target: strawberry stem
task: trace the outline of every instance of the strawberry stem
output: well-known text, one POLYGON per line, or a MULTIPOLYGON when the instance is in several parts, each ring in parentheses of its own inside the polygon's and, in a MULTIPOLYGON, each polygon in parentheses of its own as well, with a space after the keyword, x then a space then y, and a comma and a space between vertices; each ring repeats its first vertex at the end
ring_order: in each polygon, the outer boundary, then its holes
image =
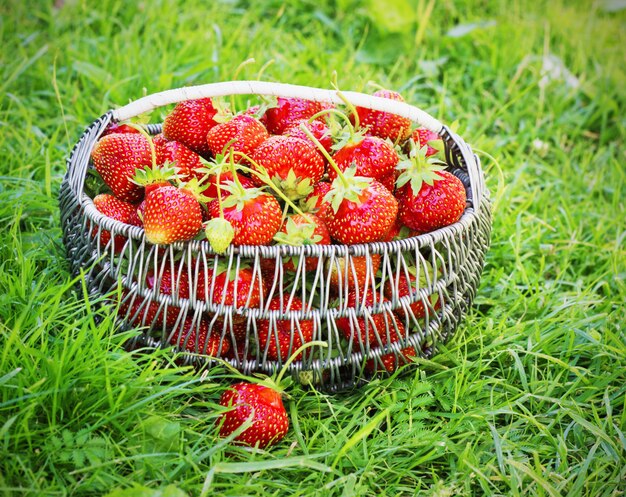
MULTIPOLYGON (((249 58, 241 63, 236 69, 233 75, 233 81, 236 81, 239 75, 243 69, 246 66, 256 62, 254 58, 249 58)), ((231 94, 230 97, 231 111, 234 115, 235 111, 235 95, 231 94)))
POLYGON ((328 109, 324 109, 313 115, 308 121, 310 123, 322 116, 332 114, 340 117, 346 122, 346 126, 349 132, 350 136, 350 141, 354 141, 355 129, 350 120, 346 114, 334 108, 330 108, 328 109))
POLYGON ((275 59, 271 58, 273 59, 269 59, 260 69, 257 74, 256 78, 259 82, 261 79, 263 74, 268 67, 275 62, 275 59))
POLYGON ((330 154, 326 150, 322 144, 319 141, 304 124, 300 124, 300 128, 315 145, 326 159, 337 174, 340 179, 345 187, 350 186, 348 181, 330 154))
MULTIPOLYGON (((274 184, 268 176, 248 167, 238 164, 238 168, 243 171, 252 174, 261 180, 264 184, 268 186, 290 207, 297 213, 304 216, 303 212, 274 184)), ((243 158, 259 169, 263 169, 259 164, 246 154, 235 150, 233 153, 243 158)))
POLYGON ((354 129, 359 129, 360 125, 360 121, 358 113, 355 107, 345 96, 339 89, 337 81, 337 72, 333 70, 331 81, 331 85, 336 91, 337 95, 344 103, 354 118, 354 129))
POLYGON ((381 90, 382 91, 386 90, 386 88, 379 84, 371 80, 369 82, 368 80, 367 86, 369 86, 377 90, 381 90))

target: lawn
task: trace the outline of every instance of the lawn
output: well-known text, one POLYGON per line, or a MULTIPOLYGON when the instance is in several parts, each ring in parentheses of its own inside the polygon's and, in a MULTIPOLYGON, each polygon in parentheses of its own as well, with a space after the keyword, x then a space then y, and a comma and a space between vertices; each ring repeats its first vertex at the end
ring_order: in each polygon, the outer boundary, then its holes
POLYGON ((626 490, 626 324, 625 175, 626 2, 620 1, 402 1, 184 1, 122 2, 113 0, 52 2, 7 0, 0 5, 0 339, 0 495, 5 496, 214 496, 399 496, 619 496, 626 490), (294 386, 286 403, 292 426, 285 439, 268 452, 227 445, 216 434, 217 400, 233 375, 216 370, 202 376, 172 363, 166 350, 138 357, 121 346, 130 334, 116 334, 110 309, 96 310, 69 273, 62 242, 57 197, 68 154, 85 126, 109 109, 153 92, 181 86, 228 80, 244 60, 255 58, 239 77, 252 78, 271 59, 262 79, 328 87, 335 69, 342 88, 369 92, 368 80, 402 92, 406 99, 447 123, 458 122, 458 131, 482 158, 494 208, 492 244, 474 307, 451 341, 433 359, 394 377, 376 380, 356 390, 332 395, 294 386))

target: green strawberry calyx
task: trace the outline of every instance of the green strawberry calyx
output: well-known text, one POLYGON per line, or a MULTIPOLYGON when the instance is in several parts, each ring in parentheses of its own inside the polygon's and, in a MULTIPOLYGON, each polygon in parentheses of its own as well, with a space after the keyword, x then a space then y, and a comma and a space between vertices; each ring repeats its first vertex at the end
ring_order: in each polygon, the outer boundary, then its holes
POLYGON ((179 182, 179 188, 188 192, 201 204, 205 205, 213 199, 203 194, 203 192, 206 188, 201 181, 194 177, 186 182, 179 182))
POLYGON ((140 168, 135 169, 135 174, 131 181, 136 184, 144 187, 161 183, 167 183, 178 179, 179 178, 178 174, 180 170, 175 167, 175 163, 167 163, 161 166, 156 166, 148 167, 144 169, 140 168))
POLYGON ((272 181, 277 187, 281 188, 285 195, 291 200, 296 200, 308 196, 313 190, 313 186, 311 178, 302 178, 296 175, 294 170, 290 169, 285 180, 278 176, 273 177, 272 181))
POLYGON ((342 202, 345 200, 361 205, 362 203, 361 196, 364 190, 369 187, 373 179, 361 176, 356 176, 356 166, 352 165, 343 172, 343 177, 338 176, 332 183, 331 188, 325 196, 323 201, 330 204, 336 214, 342 202))
POLYGON ((322 236, 315 234, 316 224, 313 222, 302 224, 297 224, 290 215, 287 219, 285 226, 285 232, 280 231, 274 236, 274 240, 279 244, 295 246, 310 245, 316 244, 322 240, 322 236))
POLYGON ((401 172, 396 181, 396 186, 400 188, 409 183, 414 194, 417 195, 425 183, 431 186, 437 181, 444 178, 438 173, 446 169, 446 164, 439 160, 434 158, 426 158, 428 148, 427 144, 419 148, 411 138, 411 148, 408 156, 399 162, 395 168, 401 172))

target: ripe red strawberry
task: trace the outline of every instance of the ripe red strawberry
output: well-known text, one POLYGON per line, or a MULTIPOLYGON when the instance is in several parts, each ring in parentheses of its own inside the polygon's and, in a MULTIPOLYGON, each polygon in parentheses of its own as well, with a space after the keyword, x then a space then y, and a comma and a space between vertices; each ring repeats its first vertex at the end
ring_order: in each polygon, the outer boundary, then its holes
POLYGON ((264 385, 247 383, 239 383, 233 385, 223 393, 219 402, 221 406, 233 408, 223 414, 218 421, 220 425, 220 436, 225 437, 230 435, 245 422, 251 419, 252 425, 236 437, 234 440, 240 443, 261 448, 265 448, 282 440, 288 431, 289 425, 288 417, 282 401, 280 393, 273 389, 264 385))
POLYGON ((136 169, 143 169, 152 165, 152 155, 148 140, 143 134, 119 133, 105 135, 96 144, 91 155, 94 166, 104 181, 111 189, 114 195, 121 200, 133 203, 141 200, 144 192, 140 185, 135 184, 132 180, 135 175, 136 169))
POLYGON ((229 272, 226 267, 218 266, 217 270, 209 269, 206 275, 206 282, 204 273, 199 276, 196 291, 196 298, 217 305, 233 306, 237 308, 258 308, 263 298, 263 290, 259 275, 254 273, 252 269, 242 265, 237 272, 236 268, 231 268, 229 272))
POLYGON ((324 121, 320 120, 315 120, 310 122, 306 119, 297 121, 285 130, 283 134, 286 136, 294 137, 302 139, 310 143, 314 146, 316 146, 300 127, 302 123, 322 145, 326 151, 330 152, 333 144, 332 136, 330 130, 324 121))
POLYGON ((440 136, 436 133, 424 128, 418 128, 413 131, 411 138, 419 149, 427 145, 426 157, 433 156, 443 149, 443 142, 440 136))
POLYGON ((330 275, 329 282, 334 289, 344 288, 346 283, 349 289, 357 287, 363 289, 366 283, 370 286, 375 282, 377 273, 381 264, 381 258, 380 254, 371 254, 368 267, 368 260, 367 256, 350 257, 348 264, 346 257, 340 257, 333 260, 327 259, 327 267, 330 275))
POLYGON ((114 123, 110 123, 102 134, 103 137, 110 134, 119 133, 140 133, 140 131, 133 127, 126 124, 114 123))
MULTIPOLYGON (((298 138, 280 135, 271 137, 257 147, 252 156, 253 161, 252 166, 257 172, 266 172, 269 177, 285 194, 289 199, 297 199, 307 196, 312 190, 313 186, 323 178, 325 168, 324 160, 311 143, 298 138)), ((255 176, 253 180, 260 186, 264 183, 255 176)))
MULTIPOLYGON (((258 320, 258 337, 260 354, 264 355, 267 350, 267 358, 274 361, 279 360, 284 362, 300 347, 305 343, 309 342, 313 339, 314 325, 313 320, 296 319, 277 319, 272 326, 270 320, 258 320)), ((287 297, 276 296, 270 300, 268 309, 282 312, 299 311, 304 308, 303 303, 299 298, 295 297, 290 301, 287 297)), ((301 353, 294 357, 296 361, 302 357, 301 353)))
POLYGON ((150 191, 145 199, 144 216, 144 227, 146 239, 151 243, 161 245, 192 239, 202 230, 202 209, 198 200, 199 196, 197 183, 196 179, 182 187, 166 186, 150 191))
MULTIPOLYGON (((416 275, 416 270, 409 273, 409 277, 403 272, 399 273, 398 278, 393 274, 393 279, 388 279, 385 284, 384 289, 384 293, 387 298, 391 300, 395 297, 399 299, 403 297, 416 295, 420 288, 425 288, 428 284, 428 280, 422 268, 419 275, 419 279, 416 275)), ((409 306, 416 320, 426 317, 427 308, 422 300, 419 299, 409 306)), ((440 306, 439 295, 437 292, 427 298, 436 310, 440 306)), ((404 313, 402 307, 399 307, 396 312, 402 317, 404 313)), ((429 273, 432 269, 429 263, 427 266, 429 273)))
MULTIPOLYGON (((389 139, 395 143, 400 143, 407 139, 411 134, 411 120, 386 112, 357 107, 356 109, 359 117, 360 127, 367 129, 369 134, 385 139, 389 139)), ((379 90, 374 93, 374 96, 404 102, 404 98, 399 93, 388 90, 379 90)), ((354 123, 354 118, 352 115, 351 119, 354 123)))
POLYGON ((192 150, 206 157, 210 156, 210 150, 206 141, 207 134, 211 128, 218 123, 213 119, 218 112, 210 98, 191 100, 178 103, 171 112, 165 119, 163 125, 163 133, 166 138, 170 140, 176 140, 192 150))
MULTIPOLYGON (((230 150, 243 153, 249 155, 262 143, 269 137, 267 130, 259 120, 251 116, 244 114, 239 114, 226 122, 217 124, 208 133, 206 138, 208 146, 214 156, 220 154, 226 156, 230 150)), ((246 162, 240 156, 234 155, 235 162, 246 162)))
POLYGON ((454 223, 459 220, 465 210, 466 200, 466 194, 464 185, 457 177, 446 171, 437 171, 438 179, 434 179, 431 183, 423 181, 420 187, 414 187, 412 183, 408 183, 400 188, 397 193, 399 208, 399 220, 406 226, 420 233, 426 233, 454 223))
POLYGON ((303 203, 301 200, 302 208, 305 212, 309 212, 317 215, 322 220, 325 216, 325 212, 330 206, 330 204, 324 200, 325 196, 331 190, 331 182, 321 181, 314 185, 313 189, 309 195, 305 199, 303 203))
MULTIPOLYGON (((130 203, 118 199, 112 195, 106 194, 99 194, 93 200, 95 206, 97 210, 106 216, 123 223, 136 225, 132 217, 133 211, 136 211, 136 206, 130 203)), ((120 253, 125 244, 127 239, 122 235, 115 235, 113 241, 115 248, 115 252, 120 253)), ((100 237, 101 246, 104 247, 108 244, 111 238, 111 233, 107 230, 102 230, 100 237)), ((94 237, 97 233, 97 226, 91 231, 94 237)))
MULTIPOLYGON (((392 145, 382 139, 375 136, 366 136, 361 138, 357 136, 349 142, 334 154, 333 158, 341 171, 345 171, 350 167, 356 167, 356 175, 373 178, 380 182, 385 178, 394 174, 394 170, 400 159, 392 145)), ((331 181, 338 177, 335 171, 332 167, 328 172, 331 181)))
POLYGON ((170 339, 170 343, 184 350, 194 353, 215 357, 222 356, 228 353, 231 347, 231 344, 228 336, 221 338, 223 328, 215 325, 211 328, 211 321, 203 317, 199 322, 194 323, 193 319, 188 317, 185 320, 182 326, 175 330, 170 339))
POLYGON ((176 173, 179 179, 183 181, 187 181, 195 177, 199 180, 203 179, 204 174, 200 171, 204 166, 199 155, 181 143, 174 140, 167 140, 162 133, 153 138, 155 149, 157 165, 161 166, 169 164, 176 169, 176 173))
POLYGON ((330 201, 332 207, 326 211, 324 221, 333 239, 344 244, 354 244, 378 241, 386 234, 395 221, 398 210, 398 203, 391 193, 380 183, 370 178, 354 176, 354 168, 350 168, 343 174, 348 184, 344 184, 342 178, 337 178, 325 199, 330 201))
POLYGON ((264 115, 268 131, 272 134, 281 134, 296 122, 304 119, 308 119, 322 110, 333 107, 332 105, 298 98, 286 98, 278 97, 276 107, 269 108, 264 115))
MULTIPOLYGON (((181 307, 171 304, 163 307, 156 301, 147 302, 139 295, 130 305, 130 299, 125 298, 119 309, 119 314, 129 319, 131 324, 138 326, 144 325, 148 326, 153 325, 159 327, 164 323, 169 328, 175 326, 181 311, 181 307)), ((149 271, 146 275, 146 288, 155 289, 155 295, 173 296, 182 299, 188 299, 190 295, 190 287, 187 270, 173 271, 167 265, 162 272, 149 271)))
MULTIPOLYGON (((361 317, 357 317, 355 321, 349 316, 336 319, 337 329, 343 334, 346 339, 350 341, 356 346, 360 344, 374 348, 378 347, 382 342, 382 337, 386 332, 387 324, 393 327, 391 320, 392 312, 385 311, 376 313, 366 313, 361 317)), ((358 314, 363 314, 362 310, 366 307, 372 307, 376 303, 380 303, 380 297, 378 293, 374 293, 369 286, 368 288, 359 290, 353 289, 347 294, 346 309, 354 309, 358 314)))
POLYGON ((419 148, 412 146, 409 156, 398 165, 398 170, 402 171, 396 182, 397 187, 396 194, 399 205, 399 221, 404 225, 420 233, 426 233, 451 224, 457 221, 462 215, 465 209, 466 199, 465 187, 459 179, 445 170, 445 164, 433 158, 426 158, 427 150, 426 146, 419 148))
MULTIPOLYGON (((273 196, 257 188, 246 189, 236 184, 222 186, 222 191, 227 192, 227 196, 222 198, 221 208, 223 209, 223 217, 234 227, 234 237, 231 243, 236 246, 243 245, 269 245, 281 225, 282 211, 279 203, 273 196)), ((214 200, 208 204, 209 215, 213 218, 221 218, 219 200, 214 200)))
MULTIPOLYGON (((365 366, 367 371, 374 373, 380 371, 392 373, 399 367, 410 362, 410 357, 416 357, 417 353, 414 347, 411 346, 400 349, 397 354, 393 352, 381 355, 379 360, 371 359, 367 361, 365 366)), ((391 324, 388 337, 386 333, 381 337, 383 346, 397 342, 400 336, 405 334, 405 329, 402 323, 396 319, 395 321, 398 328, 398 332, 391 324)))

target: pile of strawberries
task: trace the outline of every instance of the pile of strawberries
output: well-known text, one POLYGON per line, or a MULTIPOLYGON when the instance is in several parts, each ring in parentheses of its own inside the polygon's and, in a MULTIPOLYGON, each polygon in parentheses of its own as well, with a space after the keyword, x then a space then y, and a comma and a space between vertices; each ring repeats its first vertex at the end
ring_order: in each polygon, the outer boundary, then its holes
MULTIPOLYGON (((178 103, 164 120, 162 133, 151 138, 141 126, 130 123, 112 124, 94 146, 91 162, 102 180, 101 192, 93 199, 95 207, 106 216, 144 229, 146 241, 161 246, 193 239, 207 239, 215 252, 222 255, 231 246, 284 244, 292 246, 342 244, 347 245, 396 240, 432 231, 459 221, 466 207, 465 185, 438 159, 443 146, 440 136, 422 128, 413 128, 410 120, 388 113, 346 105, 342 108, 302 99, 280 98, 268 105, 254 106, 237 113, 222 102, 208 98, 178 103)), ((243 383, 232 387, 223 397, 223 404, 237 406, 222 419, 221 433, 227 437, 254 412, 254 424, 235 439, 262 447, 281 439, 289 426, 279 394, 271 387, 243 383)), ((172 305, 159 315, 157 303, 150 303, 143 320, 172 329, 172 344, 211 356, 227 354, 232 345, 211 332, 208 318, 196 323, 188 319, 178 324, 178 308, 172 305)), ((258 344, 271 360, 286 361, 290 353, 313 338, 313 321, 300 320, 295 334, 290 320, 279 321, 274 331, 265 320, 258 321, 258 344)), ((253 281, 251 269, 242 266, 236 275, 217 269, 205 280, 214 282, 212 295, 221 295, 219 303, 238 307, 259 307, 264 289, 253 281)), ((355 324, 347 318, 337 319, 337 328, 353 344, 376 342, 375 329, 391 329, 382 341, 396 341, 405 328, 394 314, 395 326, 388 326, 389 316, 373 314, 374 326, 360 317, 355 324)), ((166 269, 158 278, 150 273, 145 284, 158 287, 159 292, 189 299, 186 271, 174 273, 166 269)), ((385 298, 408 296, 417 283, 405 274, 394 288, 383 288, 385 298)), ((347 307, 375 304, 375 292, 361 289, 347 293, 347 307)), ((298 311, 305 305, 296 297, 291 297, 287 310, 280 296, 265 302, 268 310, 298 311)), ((100 244, 113 243, 113 250, 119 252, 126 242, 124 236, 101 231, 100 244)), ((121 307, 126 316, 138 315, 145 303, 137 299, 121 307)), ((384 369, 391 372, 398 366, 396 353, 381 356, 384 369)), ((246 338, 246 322, 233 322, 235 336, 246 338)), ((426 312, 421 301, 411 305, 411 311, 418 320, 426 312)), ((397 92, 378 90, 376 96, 403 101, 397 92)), ((308 256, 305 271, 315 271, 319 260, 308 256)), ((357 268, 356 281, 347 282, 349 288, 362 286, 361 273, 357 268)), ((284 271, 297 271, 293 260, 285 260, 284 271)), ((406 358, 417 355, 411 346, 400 351, 406 358)), ((195 296, 210 298, 207 289, 197 287, 195 296)), ((376 274, 381 257, 373 255, 370 261, 376 274)), ((329 281, 337 281, 337 269, 329 281)))

